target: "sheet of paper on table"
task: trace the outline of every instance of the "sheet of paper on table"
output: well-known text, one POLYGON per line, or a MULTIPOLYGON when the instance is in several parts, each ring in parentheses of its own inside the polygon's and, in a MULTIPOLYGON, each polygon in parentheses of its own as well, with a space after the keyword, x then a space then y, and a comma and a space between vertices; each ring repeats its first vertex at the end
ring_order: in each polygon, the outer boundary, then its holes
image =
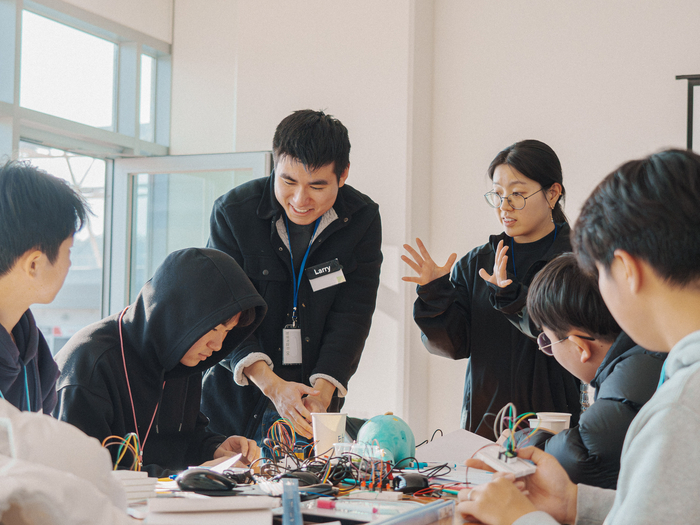
POLYGON ((419 462, 440 463, 463 465, 466 460, 470 458, 480 449, 485 446, 494 444, 495 442, 463 429, 458 429, 417 448, 415 456, 419 462))
MULTIPOLYGON (((493 441, 463 429, 458 429, 417 448, 415 456, 420 462, 424 462, 434 465, 446 462, 452 469, 449 473, 438 477, 434 481, 440 483, 456 482, 464 483, 467 477, 467 469, 464 465, 466 459, 472 458, 477 451, 487 445, 494 445, 493 441)), ((474 484, 482 484, 491 480, 491 472, 472 468, 468 469, 469 483, 474 484)))
POLYGON ((455 469, 453 466, 451 472, 431 479, 432 483, 442 484, 455 483, 465 483, 465 480, 472 485, 478 485, 491 481, 492 476, 492 472, 473 468, 466 469, 468 468, 465 466, 457 466, 455 469))

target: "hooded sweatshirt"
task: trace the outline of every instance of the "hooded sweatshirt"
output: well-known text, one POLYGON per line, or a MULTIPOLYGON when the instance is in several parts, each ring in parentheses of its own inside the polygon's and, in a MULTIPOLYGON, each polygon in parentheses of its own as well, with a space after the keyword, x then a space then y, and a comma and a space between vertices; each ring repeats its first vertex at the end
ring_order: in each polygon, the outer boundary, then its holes
MULTIPOLYGON (((138 424, 138 433, 143 451, 144 468, 153 476, 159 476, 210 460, 225 437, 207 430, 208 418, 199 411, 202 372, 226 357, 255 330, 264 317, 267 306, 239 266, 231 257, 217 250, 190 248, 170 254, 142 289, 135 302, 119 313, 93 324, 76 333, 55 358, 62 372, 57 387, 59 400, 53 416, 72 424, 101 441, 110 436, 122 437, 135 430, 134 416, 138 424), (179 363, 190 348, 205 334, 243 310, 255 308, 255 321, 246 327, 236 326, 227 335, 220 350, 192 368, 179 363)), ((111 447, 112 456, 116 459, 117 447, 111 447)), ((122 461, 125 467, 131 462, 130 458, 122 461)))
POLYGON ((55 386, 58 375, 58 368, 52 357, 51 352, 43 336, 37 327, 31 311, 27 310, 12 330, 12 337, 0 324, 0 391, 4 398, 20 410, 38 412, 51 413, 56 403, 56 393, 55 386))

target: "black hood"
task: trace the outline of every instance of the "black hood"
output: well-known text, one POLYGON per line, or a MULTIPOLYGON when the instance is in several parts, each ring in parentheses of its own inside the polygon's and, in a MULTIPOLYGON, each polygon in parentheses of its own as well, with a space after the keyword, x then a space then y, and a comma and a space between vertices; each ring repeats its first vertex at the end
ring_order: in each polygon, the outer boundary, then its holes
POLYGON ((152 278, 142 288, 135 302, 129 306, 123 316, 122 329, 124 338, 152 372, 165 373, 165 378, 182 377, 208 369, 226 357, 256 329, 266 313, 267 306, 244 272, 233 258, 218 250, 202 248, 189 248, 171 253, 159 267, 152 278), (255 308, 255 321, 246 327, 235 326, 228 334, 221 349, 193 368, 180 364, 181 359, 198 339, 218 325, 224 323, 240 311, 255 308))

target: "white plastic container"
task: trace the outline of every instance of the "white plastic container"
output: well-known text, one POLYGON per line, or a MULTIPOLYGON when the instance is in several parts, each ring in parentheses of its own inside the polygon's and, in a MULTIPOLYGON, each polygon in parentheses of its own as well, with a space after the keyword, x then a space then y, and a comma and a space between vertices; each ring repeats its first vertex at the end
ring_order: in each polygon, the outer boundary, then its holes
POLYGON ((571 414, 567 413, 547 412, 537 412, 537 419, 529 419, 530 428, 535 428, 539 426, 539 428, 548 430, 556 434, 570 427, 570 422, 571 414))

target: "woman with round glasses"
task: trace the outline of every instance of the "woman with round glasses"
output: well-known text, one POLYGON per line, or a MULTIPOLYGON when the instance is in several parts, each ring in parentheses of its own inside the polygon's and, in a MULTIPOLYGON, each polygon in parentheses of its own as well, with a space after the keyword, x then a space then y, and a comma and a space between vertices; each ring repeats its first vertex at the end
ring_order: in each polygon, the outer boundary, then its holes
POLYGON ((485 195, 487 205, 492 206, 505 232, 490 237, 489 242, 472 250, 450 270, 457 256, 453 253, 442 267, 435 263, 420 239, 416 239, 418 251, 408 245, 403 245, 410 255, 401 258, 418 274, 402 280, 417 283, 418 297, 414 305, 414 319, 421 329, 423 343, 431 353, 454 359, 469 358, 465 382, 461 427, 492 439, 495 413, 512 401, 520 413, 531 411, 568 412, 572 414, 571 424, 576 425, 580 411, 580 382, 557 363, 538 350, 536 327, 530 325, 525 305, 529 283, 541 268, 560 253, 570 251, 569 226, 560 202, 565 194, 561 167, 558 157, 548 145, 536 140, 524 140, 501 150, 487 169, 494 188, 485 195))

